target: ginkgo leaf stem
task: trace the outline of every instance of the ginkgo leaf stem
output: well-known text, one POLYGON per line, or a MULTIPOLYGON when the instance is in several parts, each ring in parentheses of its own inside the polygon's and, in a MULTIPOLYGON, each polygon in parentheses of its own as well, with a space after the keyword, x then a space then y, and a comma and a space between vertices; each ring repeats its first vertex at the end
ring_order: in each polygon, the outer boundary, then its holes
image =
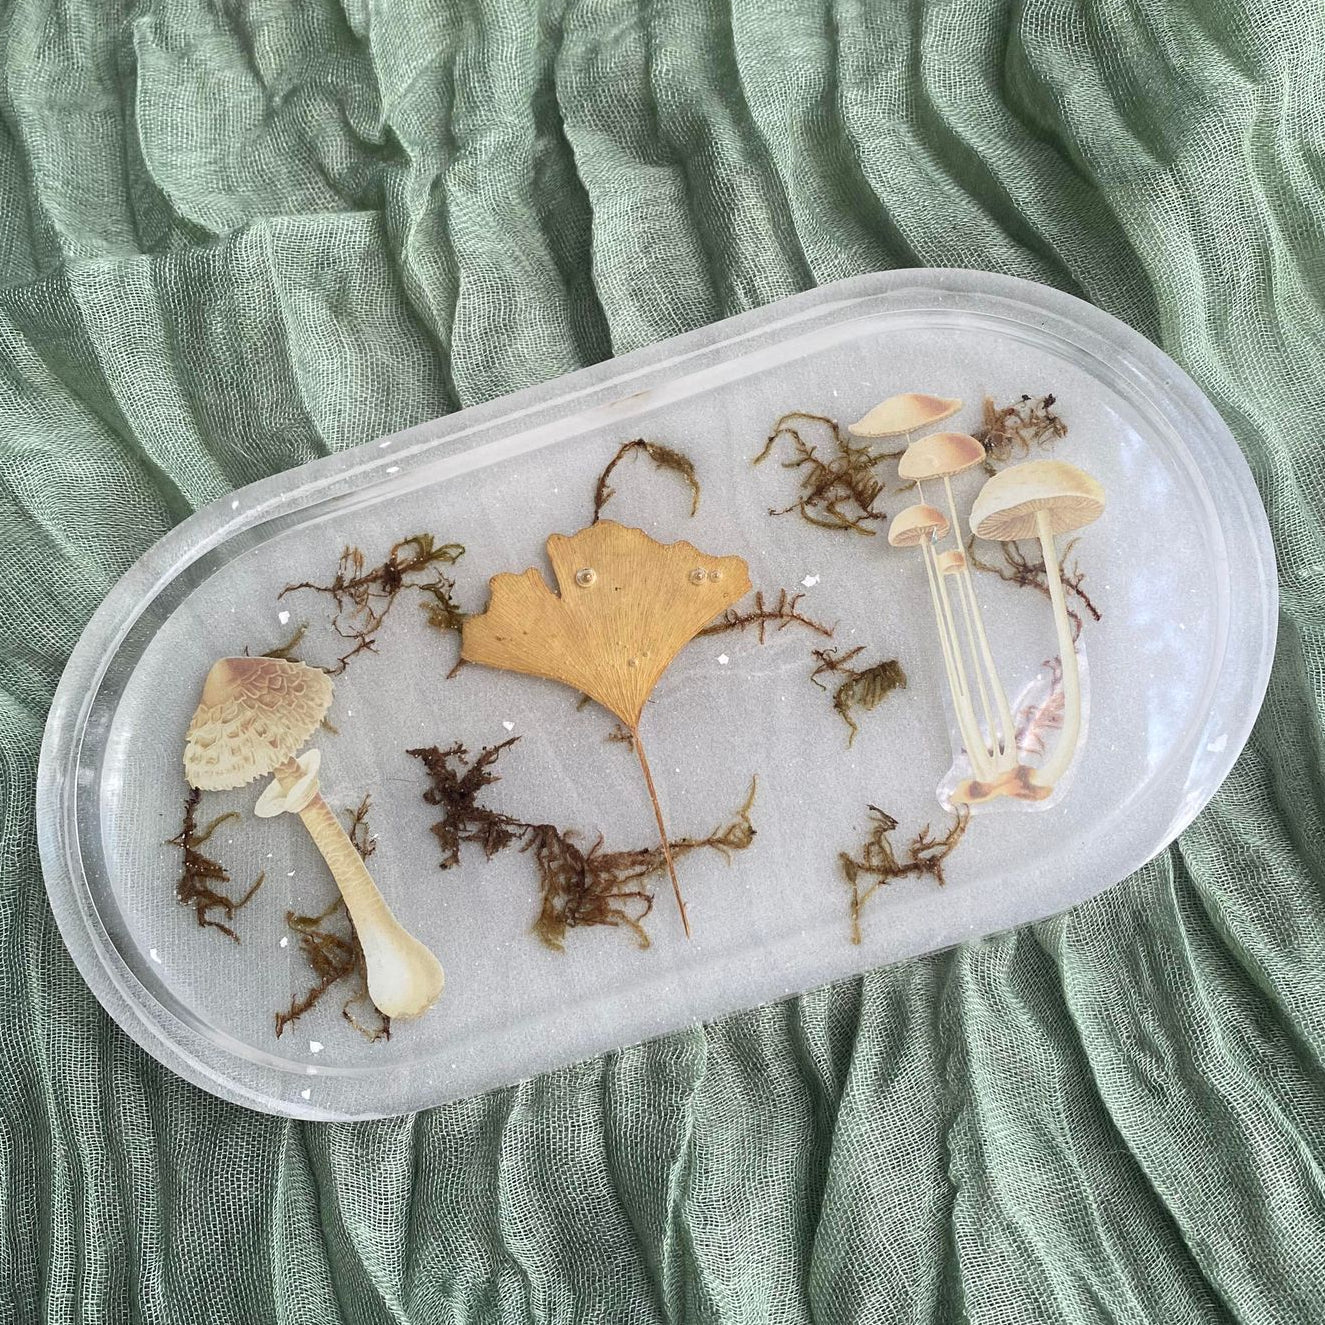
POLYGON ((659 831, 661 847, 682 921, 686 937, 691 938, 691 930, 686 906, 680 889, 661 806, 637 725, 629 728, 633 741, 633 746, 643 773, 659 831))

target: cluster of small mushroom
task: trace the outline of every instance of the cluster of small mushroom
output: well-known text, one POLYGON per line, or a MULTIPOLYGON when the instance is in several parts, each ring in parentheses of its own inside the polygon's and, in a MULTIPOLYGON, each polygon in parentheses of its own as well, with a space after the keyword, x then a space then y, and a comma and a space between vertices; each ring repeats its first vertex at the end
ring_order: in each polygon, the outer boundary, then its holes
POLYGON ((915 482, 920 501, 899 513, 891 522, 888 541, 895 547, 919 547, 925 567, 943 662, 959 731, 973 773, 951 794, 953 802, 972 804, 1007 796, 1036 801, 1048 797, 1072 762, 1080 735, 1081 699, 1076 649, 1063 591, 1054 537, 1092 522, 1104 511, 1104 491, 1098 482, 1083 471, 1060 460, 1035 460, 1008 467, 988 480, 972 505, 970 522, 976 537, 1005 542, 1037 537, 1041 545, 1062 664, 1063 722, 1053 754, 1038 768, 1022 764, 1012 712, 995 664, 964 548, 963 531, 952 491, 951 478, 983 462, 986 450, 976 438, 963 432, 938 431, 911 441, 911 434, 950 418, 962 407, 962 400, 910 393, 889 397, 849 428, 853 435, 868 439, 906 436, 909 443, 899 462, 899 476, 915 482), (925 501, 924 482, 942 481, 948 514, 925 501), (952 534, 956 546, 939 547, 952 534))

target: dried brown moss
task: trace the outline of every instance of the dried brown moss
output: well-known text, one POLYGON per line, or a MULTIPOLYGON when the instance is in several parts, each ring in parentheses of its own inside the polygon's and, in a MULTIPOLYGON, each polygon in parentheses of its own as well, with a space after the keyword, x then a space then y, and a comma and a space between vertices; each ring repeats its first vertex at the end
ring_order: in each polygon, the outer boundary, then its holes
POLYGON ((756 591, 753 608, 745 611, 736 606, 729 609, 712 624, 701 631, 696 638, 755 629, 761 646, 766 640, 766 631, 770 627, 780 631, 791 625, 799 625, 827 638, 833 637, 834 629, 808 616, 798 608, 805 594, 789 595, 787 589, 781 589, 776 604, 767 604, 762 590, 756 591))
POLYGON ((852 746, 859 729, 854 713, 874 711, 891 692, 907 686, 907 677, 899 661, 891 658, 857 670, 851 662, 862 653, 865 646, 860 645, 840 655, 832 648, 812 651, 818 663, 810 678, 822 691, 830 689, 817 678, 827 674, 840 678, 833 690, 833 707, 849 728, 848 747, 852 746))
POLYGON ((262 657, 292 661, 300 661, 295 652, 306 634, 309 627, 307 621, 299 624, 285 642, 263 653, 262 657))
POLYGON ((595 492, 592 523, 598 523, 604 508, 616 493, 609 480, 617 466, 628 455, 643 454, 658 468, 678 475, 688 486, 691 497, 691 517, 697 513, 701 495, 701 490, 693 462, 682 452, 642 438, 637 438, 623 444, 599 476, 595 492))
POLYGON ((238 813, 233 811, 215 817, 200 831, 197 826, 196 815, 202 792, 192 787, 185 798, 181 830, 166 843, 181 847, 182 871, 175 888, 178 901, 193 907, 199 927, 217 929, 238 943, 238 935, 228 922, 251 900, 265 880, 265 872, 260 873, 248 890, 237 898, 221 890, 221 886, 231 882, 231 875, 220 863, 199 850, 222 824, 239 818, 238 813), (225 921, 215 918, 214 912, 222 912, 225 921))
POLYGON ((797 501, 782 509, 771 508, 769 514, 779 516, 795 512, 813 526, 874 536, 877 531, 870 525, 884 521, 887 515, 875 506, 885 487, 874 471, 881 465, 902 455, 901 451, 877 453, 867 445, 856 443, 833 418, 794 410, 778 419, 754 465, 762 464, 782 438, 791 442, 791 458, 782 462, 783 468, 800 471, 800 495, 797 501), (810 426, 827 430, 831 446, 826 456, 806 438, 810 426))
POLYGON ((633 753, 635 749, 635 735, 624 724, 617 722, 606 736, 605 740, 610 743, 617 743, 625 745, 633 753))
POLYGON ((1018 751, 1033 757, 1046 754, 1048 733, 1059 731, 1063 724, 1065 700, 1063 687, 1061 659, 1056 656, 1044 663, 1050 674, 1048 694, 1040 704, 1028 703, 1018 711, 1015 721, 1015 738, 1018 751))
MULTIPOLYGON (((1014 542, 998 543, 1002 563, 982 561, 975 550, 976 539, 973 534, 967 541, 970 566, 979 571, 998 575, 1004 581, 1035 590, 1049 598, 1050 593, 1044 559, 1024 550, 1021 544, 1014 542)), ((1073 538, 1063 546, 1060 556, 1059 572, 1065 597, 1074 601, 1096 622, 1102 621, 1102 614, 1085 589, 1085 573, 1073 556, 1080 539, 1073 538)), ((1082 615, 1069 601, 1067 609, 1072 626, 1074 640, 1079 638, 1083 625, 1082 615)))
POLYGON ((350 646, 326 672, 339 676, 360 653, 376 652, 378 633, 403 592, 412 591, 422 596, 429 624, 441 630, 459 631, 465 616, 453 599, 455 584, 442 568, 456 564, 466 551, 460 543, 439 544, 430 533, 412 535, 392 545, 384 562, 369 568, 361 548, 348 546, 342 551, 334 577, 326 584, 308 581, 287 585, 278 597, 306 590, 330 597, 335 605, 331 627, 350 646))
MULTIPOLYGON (((482 804, 482 791, 500 779, 494 768, 501 755, 520 739, 514 736, 471 757, 463 745, 418 748, 407 751, 423 763, 430 782, 422 798, 443 813, 432 828, 441 848, 441 869, 457 866, 464 843, 479 846, 488 860, 512 846, 534 857, 541 903, 532 930, 547 947, 562 952, 569 930, 598 925, 628 929, 642 949, 651 943, 643 924, 654 904, 653 880, 665 877, 667 865, 661 844, 635 850, 605 851, 601 834, 587 849, 579 845, 576 831, 520 819, 482 804)), ((749 817, 757 789, 753 779, 748 798, 730 820, 703 839, 681 838, 668 842, 673 859, 704 848, 725 856, 749 846, 756 832, 749 817)))
POLYGON ((941 837, 933 837, 929 823, 925 825, 907 845, 904 856, 899 859, 890 840, 891 835, 898 827, 898 821, 876 806, 869 805, 871 826, 869 835, 856 857, 843 851, 838 858, 851 891, 851 937, 854 944, 861 943, 860 915, 865 905, 879 889, 898 879, 909 877, 930 877, 939 885, 945 884, 944 864, 961 841, 969 822, 969 810, 964 806, 959 808, 947 833, 941 837))
MULTIPOLYGON (((311 916, 287 911, 286 923, 297 937, 299 950, 312 970, 314 982, 304 994, 293 998, 287 1010, 275 1014, 276 1036, 319 1004, 334 986, 344 983, 351 991, 341 1006, 341 1014, 352 1027, 371 1042, 390 1039, 391 1021, 372 1004, 367 985, 367 971, 363 951, 342 898, 338 896, 323 912, 311 916)), ((367 794, 356 809, 347 812, 347 830, 361 857, 367 859, 377 847, 367 825, 372 800, 367 794)))
POLYGON ((1056 442, 1067 434, 1067 425, 1054 411, 1056 397, 1051 394, 1039 398, 1023 395, 1009 405, 999 406, 989 397, 984 400, 982 425, 975 435, 986 450, 985 468, 992 473, 1001 465, 1027 455, 1033 447, 1052 449, 1056 442))

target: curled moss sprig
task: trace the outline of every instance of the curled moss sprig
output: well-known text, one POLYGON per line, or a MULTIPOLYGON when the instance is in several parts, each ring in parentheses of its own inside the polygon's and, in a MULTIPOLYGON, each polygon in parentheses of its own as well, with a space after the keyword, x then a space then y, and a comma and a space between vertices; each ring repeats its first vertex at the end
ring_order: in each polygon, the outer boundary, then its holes
MULTIPOLYGON (((995 574, 1004 581, 1035 590, 1047 598, 1051 597, 1044 559, 1033 552, 1029 553, 1017 542, 997 543, 1002 559, 1001 564, 982 561, 975 549, 976 540, 973 534, 967 541, 969 564, 978 571, 995 574)), ((1079 639, 1083 626, 1083 618, 1077 607, 1081 608, 1096 622, 1102 621, 1102 613, 1085 589, 1085 572, 1073 555, 1080 539, 1072 538, 1064 545, 1060 557, 1059 573, 1065 595, 1076 602, 1078 607, 1068 606, 1068 615, 1071 622, 1074 640, 1079 639)))
POLYGON ((176 884, 176 897, 180 902, 193 907, 199 928, 215 928, 238 944, 238 934, 228 922, 252 899, 265 880, 265 871, 260 873, 247 891, 235 898, 220 888, 231 881, 230 873, 216 860, 208 856, 200 849, 222 824, 241 817, 234 811, 215 816, 201 831, 197 826, 196 816, 202 793, 196 788, 191 788, 185 798, 181 830, 166 843, 180 847, 182 856, 182 872, 176 884), (223 915, 225 920, 217 919, 215 913, 223 915))
MULTIPOLYGON (((351 646, 325 671, 330 675, 340 675, 361 653, 377 651, 378 634, 403 591, 410 590, 422 596, 429 624, 441 630, 459 631, 465 616, 453 598, 455 583, 442 569, 456 564, 466 551, 459 543, 438 543, 432 534, 420 533, 396 542, 382 563, 367 568, 365 553, 355 546, 344 547, 333 578, 327 583, 308 581, 286 585, 277 598, 305 590, 329 597, 334 602, 333 630, 351 646)), ((298 631, 294 640, 288 647, 292 648, 303 636, 298 631)))
POLYGON ((773 451, 780 439, 791 443, 791 458, 782 462, 783 468, 800 471, 800 497, 786 508, 769 510, 774 517, 797 512, 807 523, 826 529, 853 532, 873 536, 877 531, 871 526, 888 518, 875 504, 885 489, 875 470, 881 465, 902 455, 902 451, 875 452, 867 445, 856 444, 835 419, 822 415, 793 410, 779 418, 752 464, 760 465, 773 451), (831 448, 826 456, 807 437, 810 425, 827 430, 831 448))
POLYGON ((879 889, 898 879, 909 877, 930 877, 940 886, 945 883, 945 863, 961 842, 969 822, 969 808, 960 805, 945 835, 936 838, 927 823, 908 844, 900 860, 889 837, 899 826, 897 820, 878 807, 870 804, 870 833, 858 854, 839 853, 839 862, 851 891, 850 912, 852 942, 858 945, 862 939, 860 919, 864 906, 879 889))
POLYGON ((1049 394, 1037 399, 1025 394, 1010 404, 999 406, 989 397, 984 400, 982 425, 975 435, 986 450, 985 469, 992 474, 998 466, 1027 455, 1033 447, 1051 450, 1058 440, 1067 435, 1067 425, 1055 411, 1056 396, 1049 394))
POLYGON ((834 629, 810 617, 799 607, 805 595, 801 593, 790 595, 786 589, 781 589, 776 602, 767 604, 762 590, 756 591, 753 606, 748 609, 733 607, 724 612, 716 621, 699 632, 698 637, 708 637, 751 629, 756 631, 760 645, 766 643, 766 631, 771 628, 778 632, 794 624, 831 639, 834 629))
POLYGON ((623 459, 632 454, 643 454, 658 468, 678 475, 688 486, 691 497, 690 516, 696 515, 700 503, 701 489, 692 460, 682 452, 642 438, 636 438, 623 444, 600 474, 595 491, 592 523, 598 523, 605 507, 616 493, 609 481, 613 472, 623 459))
POLYGON ((817 678, 823 675, 832 675, 840 678, 832 692, 834 709, 849 728, 848 747, 852 746, 860 728, 854 717, 856 711, 869 712, 877 708, 890 693, 907 685, 906 673, 897 659, 887 659, 864 668, 855 668, 852 663, 866 648, 862 644, 839 655, 835 649, 819 649, 812 652, 819 663, 809 677, 820 689, 827 691, 828 687, 817 678))

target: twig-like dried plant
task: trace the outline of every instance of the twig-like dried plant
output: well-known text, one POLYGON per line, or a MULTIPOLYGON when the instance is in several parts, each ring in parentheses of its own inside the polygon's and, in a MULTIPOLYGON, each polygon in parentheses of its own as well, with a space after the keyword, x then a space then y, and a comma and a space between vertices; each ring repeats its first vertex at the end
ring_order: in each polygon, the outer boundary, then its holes
MULTIPOLYGON (((977 570, 998 575, 1004 581, 1035 590, 1051 599, 1044 559, 1026 551, 1018 542, 1004 542, 997 545, 1001 552, 1002 564, 983 561, 975 551, 976 540, 973 534, 967 545, 971 566, 977 570)), ((1063 591, 1097 622, 1102 621, 1102 613, 1085 589, 1085 572, 1073 555, 1080 539, 1066 541, 1061 553, 1059 570, 1063 591)), ((1066 609, 1071 622, 1073 640, 1079 639, 1083 624, 1083 616, 1073 606, 1066 609)))
POLYGON ((861 943, 860 917, 863 907, 878 890, 895 880, 907 877, 931 877, 941 886, 945 883, 945 862, 959 844, 969 822, 969 809, 960 805, 949 829, 942 837, 934 837, 927 823, 908 844, 904 857, 899 859, 889 838, 898 827, 898 821, 876 806, 870 805, 871 832, 856 857, 844 851, 839 854, 839 860, 851 892, 850 914, 852 943, 861 943))
POLYGON ((599 523, 604 508, 616 493, 610 485, 609 479, 619 463, 628 455, 643 453, 657 468, 679 475, 688 486, 691 496, 691 517, 696 514, 699 506, 701 490, 693 462, 682 452, 639 437, 623 444, 599 476, 594 496, 593 523, 599 523))
POLYGON ((1064 695, 1062 662, 1056 655, 1044 664, 1049 672, 1048 693, 1040 703, 1029 702, 1019 710, 1016 720, 1016 745, 1022 753, 1031 756, 1041 756, 1047 752, 1047 734, 1062 730, 1064 716, 1064 695))
POLYGON ((830 674, 840 678, 833 691, 833 707, 849 728, 848 747, 852 746, 860 728, 854 717, 854 711, 870 712, 879 706, 889 693, 907 685, 906 674, 897 659, 888 659, 857 670, 851 663, 865 648, 862 644, 839 655, 835 649, 812 650, 818 664, 809 678, 822 690, 829 690, 818 678, 822 675, 830 674))
POLYGON ((766 642, 766 632, 770 627, 779 632, 792 625, 800 626, 827 638, 832 638, 834 630, 804 613, 799 606, 805 595, 801 593, 789 595, 787 589, 781 589, 776 602, 770 606, 765 600, 762 590, 756 591, 752 608, 746 611, 733 606, 698 634, 703 637, 755 629, 761 646, 766 642))
POLYGON ((641 531, 604 520, 569 537, 553 534, 546 546, 559 590, 554 594, 537 568, 493 577, 488 610, 464 621, 461 657, 467 661, 556 680, 592 698, 619 719, 630 733, 658 825, 660 842, 687 936, 690 923, 672 861, 663 813, 639 731, 644 704, 675 655, 724 610, 750 591, 748 571, 741 557, 710 557, 687 543, 660 544, 641 531))
POLYGON ((287 640, 262 654, 261 657, 291 661, 300 661, 295 652, 306 634, 309 627, 307 621, 298 625, 287 640))
POLYGON ((336 633, 352 646, 325 670, 332 676, 342 673, 353 659, 365 652, 376 652, 378 634, 402 592, 408 589, 422 595, 430 626, 445 630, 459 630, 465 617, 453 599, 454 584, 441 568, 456 564, 466 551, 460 543, 439 544, 431 534, 422 533, 400 540, 391 547, 384 562, 369 568, 361 548, 347 546, 342 552, 334 577, 326 584, 307 581, 285 586, 278 598, 300 591, 311 591, 330 597, 335 605, 332 626, 336 633))
POLYGON ((885 488, 875 473, 876 467, 901 455, 902 451, 874 452, 869 445, 856 445, 836 420, 828 417, 794 410, 778 419, 762 450, 752 463, 759 465, 769 456, 781 438, 791 442, 791 459, 782 462, 784 468, 801 471, 800 481, 801 495, 790 507, 769 510, 774 516, 798 512, 805 521, 818 527, 874 535, 877 531, 869 526, 888 517, 874 505, 885 488), (831 451, 825 456, 806 436, 810 424, 827 429, 831 440, 831 451))
POLYGON ((757 784, 752 780, 749 796, 734 816, 703 839, 682 838, 670 841, 665 855, 662 846, 624 851, 605 851, 601 834, 587 850, 578 844, 576 832, 491 809, 479 800, 484 790, 500 778, 494 768, 500 756, 520 739, 512 737, 471 757, 463 745, 417 748, 407 752, 422 761, 430 779, 423 799, 443 812, 432 829, 442 849, 441 868, 448 869, 459 863, 462 844, 476 844, 488 859, 513 845, 534 857, 541 902, 533 931, 547 947, 562 951, 570 928, 605 926, 628 929, 642 948, 650 945, 643 923, 653 907, 654 893, 648 885, 667 870, 668 854, 674 859, 704 848, 725 855, 748 847, 756 834, 750 819, 757 784))
POLYGON ((1068 431, 1066 423, 1054 412, 1055 396, 1051 394, 1038 398, 1023 394, 1014 402, 1000 407, 989 397, 984 398, 982 427, 974 434, 986 451, 985 467, 991 474, 1000 465, 1029 454, 1032 447, 1051 449, 1068 431))
POLYGON ((215 928, 238 943, 238 935, 228 922, 249 902, 264 882, 265 872, 259 874, 247 891, 236 899, 220 889, 231 881, 230 873, 216 860, 209 857, 200 849, 223 823, 240 819, 238 813, 233 811, 214 817, 201 831, 197 828, 196 816, 202 793, 198 788, 191 788, 185 798, 181 830, 166 843, 180 847, 182 856, 182 872, 176 884, 176 896, 179 901, 193 907, 199 928, 215 928), (213 913, 223 913, 225 920, 216 919, 213 913))

